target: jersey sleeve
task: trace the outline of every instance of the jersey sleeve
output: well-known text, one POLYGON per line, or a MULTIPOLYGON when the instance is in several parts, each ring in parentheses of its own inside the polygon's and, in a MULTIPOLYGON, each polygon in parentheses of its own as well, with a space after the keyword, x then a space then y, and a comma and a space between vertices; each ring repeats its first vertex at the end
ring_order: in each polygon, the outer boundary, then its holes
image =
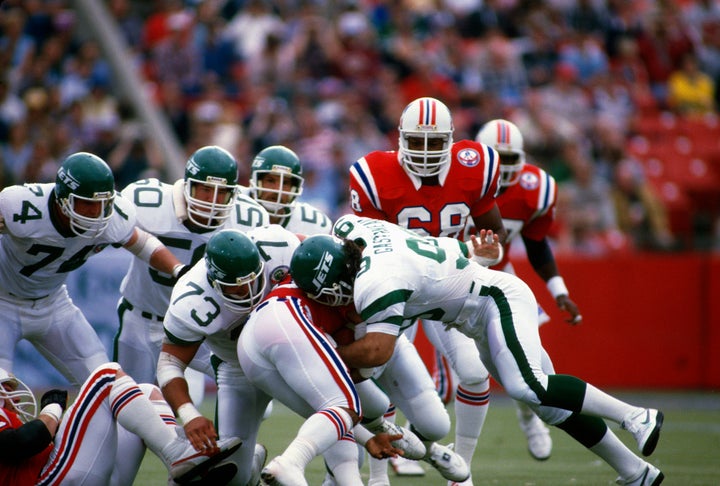
POLYGON ((483 177, 484 179, 479 196, 472 206, 471 211, 471 217, 474 218, 486 213, 496 204, 496 198, 499 189, 500 163, 499 155, 496 150, 486 145, 479 144, 482 148, 482 152, 484 163, 484 172, 483 177))
POLYGON ((531 218, 524 226, 521 232, 522 236, 529 239, 537 241, 541 240, 546 237, 554 221, 555 217, 557 197, 557 185, 553 177, 541 170, 539 174, 540 176, 540 185, 537 198, 537 209, 531 218))
POLYGON ((365 157, 363 157, 354 163, 349 170, 349 178, 350 202, 353 212, 358 215, 375 219, 388 219, 382 209, 378 189, 374 176, 365 157))
POLYGON ((370 282, 361 276, 356 280, 354 294, 356 298, 355 305, 360 314, 361 318, 367 325, 368 332, 379 332, 398 336, 401 332, 404 320, 403 314, 406 302, 413 291, 404 289, 395 284, 394 279, 389 279, 382 282, 370 282))
POLYGON ((300 243, 299 237, 277 224, 273 224, 268 226, 254 229, 246 234, 252 239, 265 263, 265 275, 269 283, 274 286, 283 280, 288 274, 292 255, 294 251, 300 243))
POLYGON ((116 243, 122 245, 126 244, 132 236, 136 225, 136 208, 132 202, 118 193, 115 198, 113 215, 110 224, 107 229, 108 233, 108 238, 112 243, 116 243))

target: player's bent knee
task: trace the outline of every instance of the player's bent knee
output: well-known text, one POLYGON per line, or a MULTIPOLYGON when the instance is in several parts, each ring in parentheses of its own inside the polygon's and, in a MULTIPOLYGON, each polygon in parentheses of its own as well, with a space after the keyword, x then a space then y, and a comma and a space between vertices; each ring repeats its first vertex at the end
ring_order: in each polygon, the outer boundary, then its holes
POLYGON ((451 425, 450 418, 444 406, 436 393, 432 392, 424 392, 409 401, 410 409, 405 414, 413 425, 413 428, 419 432, 426 440, 432 441, 436 441, 441 439, 449 433, 451 425))

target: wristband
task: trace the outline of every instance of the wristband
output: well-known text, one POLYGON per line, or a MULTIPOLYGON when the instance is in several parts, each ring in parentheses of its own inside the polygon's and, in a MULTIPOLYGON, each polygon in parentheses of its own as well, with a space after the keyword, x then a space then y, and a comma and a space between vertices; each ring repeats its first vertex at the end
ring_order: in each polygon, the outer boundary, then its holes
POLYGON ((557 299, 558 296, 563 295, 569 295, 569 292, 561 276, 554 276, 547 281, 546 285, 553 298, 557 299))
POLYGON ((201 417, 202 415, 191 402, 188 402, 183 404, 178 408, 177 413, 178 417, 184 426, 188 424, 188 423, 196 418, 201 417))
POLYGON ((59 423, 63 413, 62 407, 57 403, 52 403, 45 406, 40 412, 40 414, 44 414, 53 417, 55 421, 59 423))
POLYGON ((184 264, 180 263, 178 263, 173 267, 171 275, 173 276, 173 278, 177 279, 179 274, 185 266, 184 264))

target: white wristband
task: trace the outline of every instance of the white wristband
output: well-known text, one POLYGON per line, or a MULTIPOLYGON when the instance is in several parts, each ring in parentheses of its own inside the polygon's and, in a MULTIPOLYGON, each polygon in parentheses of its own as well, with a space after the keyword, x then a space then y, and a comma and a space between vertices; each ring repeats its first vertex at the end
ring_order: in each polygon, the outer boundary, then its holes
POLYGON ((185 265, 181 263, 179 263, 175 265, 172 270, 172 276, 177 279, 178 277, 179 272, 185 267, 185 265))
POLYGON ((547 281, 546 285, 553 298, 557 299, 556 298, 561 295, 569 295, 569 292, 561 276, 554 276, 547 281))
POLYGON ((55 421, 59 423, 63 413, 62 407, 57 403, 52 403, 45 406, 40 412, 41 416, 43 414, 53 417, 55 421))
POLYGON ((178 408, 177 413, 178 417, 184 426, 188 424, 188 423, 196 418, 201 417, 202 415, 191 402, 188 402, 183 404, 178 408))

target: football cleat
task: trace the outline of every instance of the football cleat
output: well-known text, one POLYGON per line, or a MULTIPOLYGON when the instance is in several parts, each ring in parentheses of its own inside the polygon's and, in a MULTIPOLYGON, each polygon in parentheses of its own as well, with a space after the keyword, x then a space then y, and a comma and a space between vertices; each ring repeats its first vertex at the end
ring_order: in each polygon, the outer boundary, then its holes
POLYGON ((552 451, 552 441, 549 429, 535 413, 525 415, 519 409, 517 414, 520 427, 527 439, 529 453, 535 459, 539 461, 547 460, 550 456, 552 451))
POLYGON ((256 442, 253 457, 253 461, 251 469, 251 474, 250 479, 247 484, 250 486, 258 486, 260 483, 260 477, 261 473, 266 461, 267 455, 267 450, 265 446, 256 442))
POLYGON ((656 467, 648 463, 639 476, 632 479, 625 479, 619 476, 616 480, 616 484, 628 486, 657 486, 661 484, 664 479, 664 474, 656 467))
POLYGON ((378 426, 372 428, 371 432, 376 434, 381 433, 386 433, 390 435, 403 435, 401 439, 390 442, 395 447, 404 451, 404 458, 412 460, 419 460, 425 457, 427 452, 424 444, 415 434, 408 429, 391 422, 383 420, 378 426))
POLYGON ((444 478, 451 481, 460 482, 465 481, 470 478, 470 469, 462 457, 453 451, 453 444, 446 446, 436 443, 432 443, 424 460, 434 467, 444 478))
POLYGON ((655 409, 642 409, 628 414, 623 420, 621 426, 635 437, 642 455, 647 456, 651 455, 655 449, 658 442, 661 428, 663 423, 664 417, 663 413, 655 409))
POLYGON ((420 463, 416 461, 407 459, 401 456, 389 458, 390 464, 397 476, 423 476, 427 473, 420 463))
POLYGON ((297 465, 282 456, 277 456, 262 470, 261 477, 264 483, 270 486, 309 486, 304 477, 304 471, 297 465))
POLYGON ((180 449, 180 454, 168 455, 175 458, 168 467, 171 478, 178 484, 186 484, 197 476, 201 476, 214 466, 232 454, 241 446, 242 442, 239 438, 232 438, 217 441, 217 448, 212 450, 196 451, 190 442, 185 439, 176 438, 168 447, 180 449))

